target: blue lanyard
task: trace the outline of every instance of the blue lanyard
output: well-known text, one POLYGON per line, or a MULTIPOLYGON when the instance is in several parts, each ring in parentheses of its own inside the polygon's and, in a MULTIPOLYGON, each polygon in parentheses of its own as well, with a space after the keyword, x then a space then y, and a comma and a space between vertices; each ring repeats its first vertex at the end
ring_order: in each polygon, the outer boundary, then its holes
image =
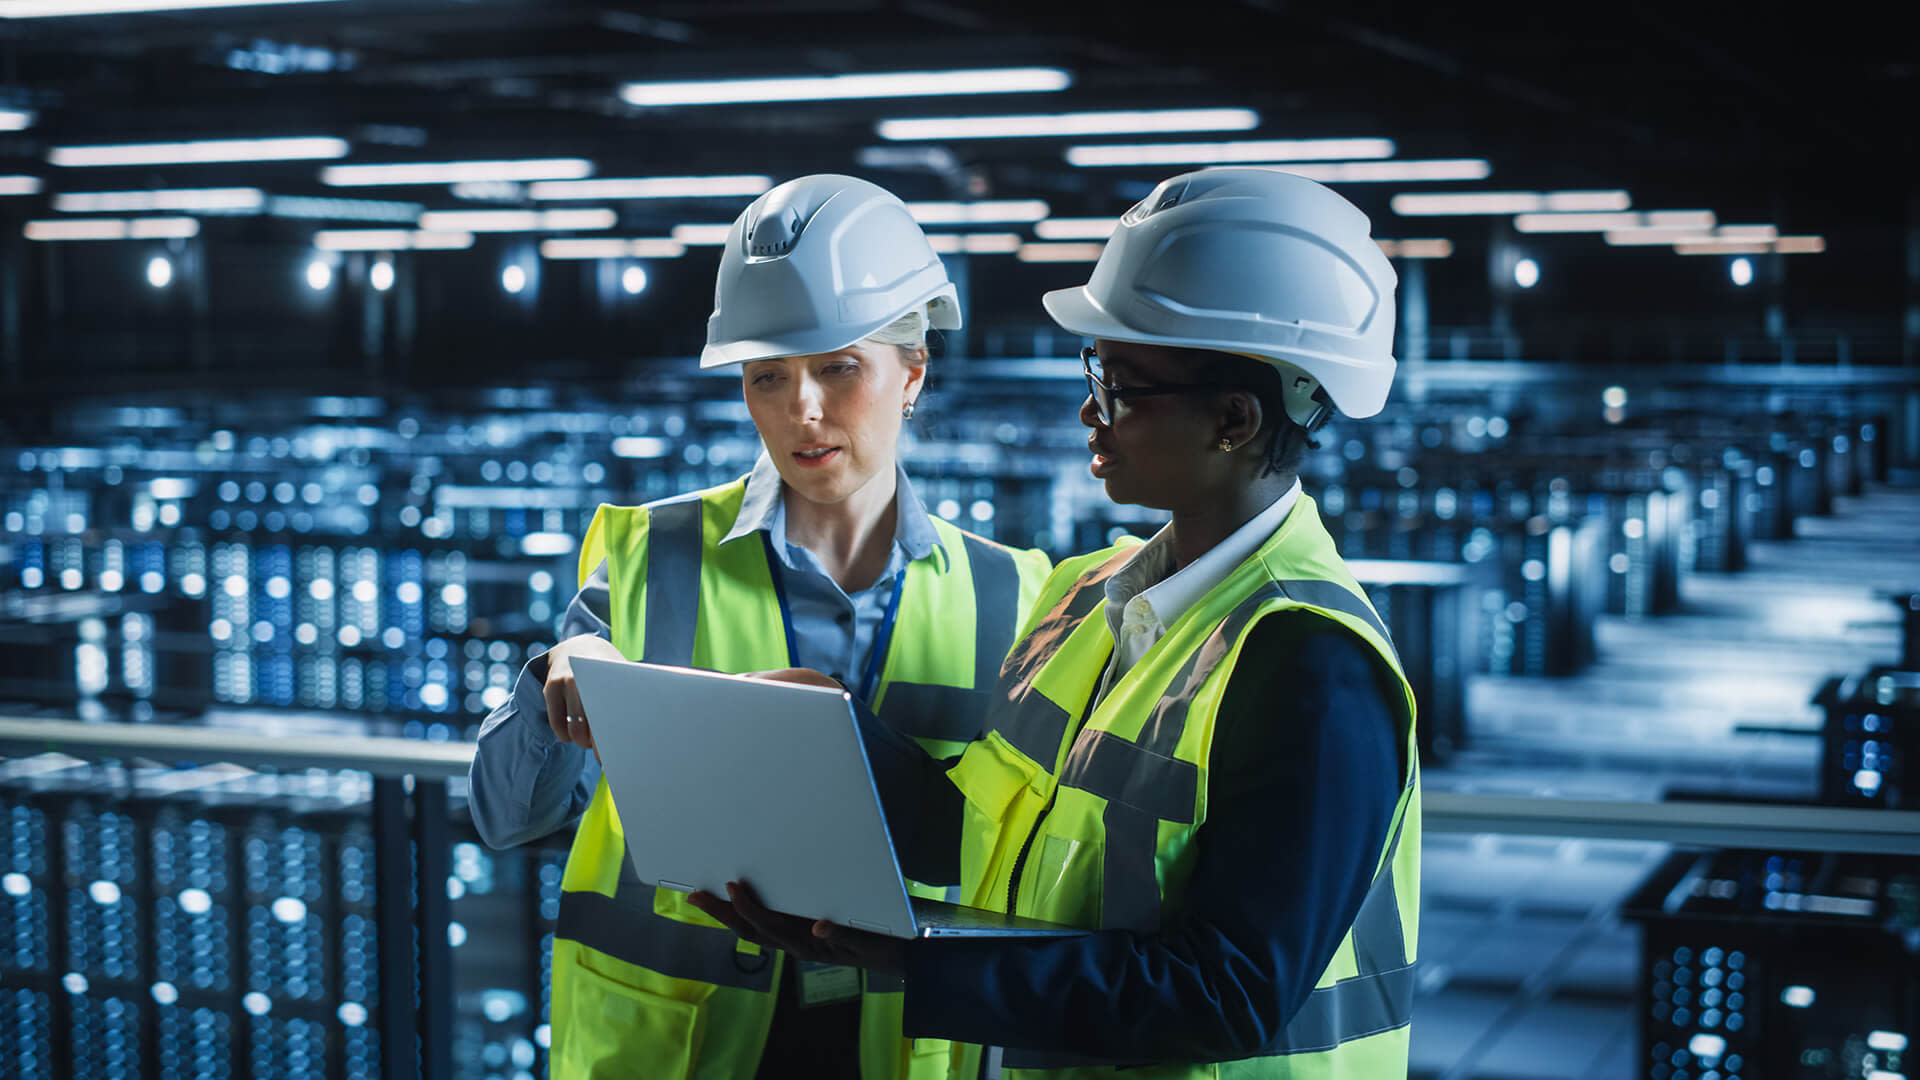
MULTIPOLYGON (((871 707, 885 658, 889 651, 908 568, 902 567, 895 577, 892 592, 878 628, 856 694, 861 701, 871 707)), ((799 664, 797 640, 789 599, 784 586, 783 563, 774 549, 770 532, 761 532, 771 579, 779 605, 790 666, 799 664)))

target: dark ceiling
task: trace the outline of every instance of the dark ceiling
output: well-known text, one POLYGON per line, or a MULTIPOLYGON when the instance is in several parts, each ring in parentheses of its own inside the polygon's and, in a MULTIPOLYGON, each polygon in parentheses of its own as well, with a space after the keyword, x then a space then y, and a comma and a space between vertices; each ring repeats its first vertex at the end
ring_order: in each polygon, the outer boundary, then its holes
MULTIPOLYGON (((1213 3, 1150 6, 876 2, 621 4, 547 0, 349 0, 339 3, 0 22, 4 96, 40 110, 35 128, 0 139, 1 169, 46 173, 43 147, 62 143, 282 134, 338 134, 354 141, 353 161, 562 155, 592 158, 602 176, 852 170, 879 117, 1182 106, 1245 106, 1260 110, 1262 127, 1244 136, 1193 135, 1167 138, 1383 136, 1397 140, 1399 158, 1486 157, 1495 169, 1485 183, 1419 185, 1431 189, 1628 188, 1638 207, 1713 208, 1723 221, 1764 220, 1803 233, 1901 216, 1914 148, 1915 50, 1909 37, 1837 10, 1781 5, 1536 5, 1213 3), (1063 66, 1076 78, 1066 93, 651 109, 626 106, 615 94, 622 81, 1018 65, 1063 66), (287 58, 286 47, 327 49, 339 70, 268 74, 232 68, 235 52, 287 58)), ((1080 171, 1062 163, 1060 138, 948 143, 976 192, 1049 197, 1059 213, 1107 213, 1174 166, 1080 171)), ((322 193, 312 165, 173 169, 152 176, 62 175, 51 186, 232 183, 237 170, 256 169, 275 193, 322 193)), ((1384 185, 1349 185, 1357 202, 1384 202, 1384 185)))
MULTIPOLYGON (((1645 315, 1759 333, 1762 304, 1801 304, 1827 323, 1899 339, 1903 311, 1920 301, 1919 187, 1914 184, 1917 51, 1908 35, 1867 17, 1866 5, 1471 5, 1366 3, 1000 4, 922 0, 769 3, 726 0, 650 5, 564 0, 343 0, 339 2, 0 22, 0 106, 38 114, 28 130, 0 134, 0 174, 43 177, 41 194, 0 199, 0 227, 17 239, 23 219, 54 216, 54 193, 247 185, 275 194, 400 199, 443 210, 523 202, 524 190, 455 193, 448 185, 342 189, 320 184, 320 162, 61 169, 46 160, 50 146, 281 135, 336 135, 352 145, 344 164, 554 157, 590 158, 599 178, 855 171, 911 199, 1045 198, 1056 217, 1113 216, 1184 165, 1076 169, 1062 155, 1070 143, 1389 137, 1400 159, 1485 158, 1493 167, 1486 181, 1337 185, 1374 218, 1376 237, 1449 237, 1462 255, 1431 276, 1435 325, 1493 322, 1485 261, 1505 217, 1397 217, 1388 200, 1399 191, 1626 189, 1638 210, 1709 209, 1720 220, 1826 237, 1827 254, 1789 257, 1799 292, 1789 296, 1776 258, 1769 300, 1726 286, 1726 270, 1606 245, 1592 233, 1537 241, 1563 255, 1562 291, 1514 317, 1612 327, 1645 315), (1074 81, 1065 92, 636 109, 617 95, 623 82, 1030 66, 1065 68, 1074 81), (1259 110, 1258 129, 1233 133, 886 143, 874 131, 881 118, 1225 106, 1259 110)), ((1014 269, 975 274, 982 326, 1043 324, 1035 297, 1085 272, 1085 263, 1014 269)), ((730 221, 746 197, 617 202, 619 236, 658 236, 677 223, 730 221)), ((226 238, 297 247, 328 222, 263 220, 207 227, 209 250, 226 238)), ((68 255, 32 263, 47 280, 64 274, 63 301, 43 286, 33 302, 53 327, 99 267, 68 255)), ((713 269, 691 253, 671 300, 696 338, 713 269)), ((215 312, 238 309, 229 286, 215 312)))

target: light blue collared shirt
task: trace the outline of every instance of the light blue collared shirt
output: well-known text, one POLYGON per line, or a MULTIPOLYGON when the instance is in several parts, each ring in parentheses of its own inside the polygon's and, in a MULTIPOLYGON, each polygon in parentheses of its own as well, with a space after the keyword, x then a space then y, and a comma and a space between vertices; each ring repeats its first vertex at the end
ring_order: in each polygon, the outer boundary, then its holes
MULTIPOLYGON (((833 581, 813 552, 787 539, 784 485, 769 456, 763 452, 749 475, 737 519, 719 544, 767 542, 780 561, 780 577, 792 620, 796 654, 792 665, 826 672, 857 692, 897 579, 910 563, 933 556, 944 572, 948 555, 924 506, 897 464, 894 538, 887 566, 873 583, 850 594, 833 581)), ((600 771, 590 751, 558 740, 547 723, 543 690, 547 669, 545 657, 536 657, 522 669, 511 697, 483 720, 470 773, 470 809, 478 832, 489 845, 502 849, 537 839, 577 819, 590 802, 600 771)), ((569 604, 558 626, 559 641, 587 633, 611 640, 609 578, 604 560, 569 604)))

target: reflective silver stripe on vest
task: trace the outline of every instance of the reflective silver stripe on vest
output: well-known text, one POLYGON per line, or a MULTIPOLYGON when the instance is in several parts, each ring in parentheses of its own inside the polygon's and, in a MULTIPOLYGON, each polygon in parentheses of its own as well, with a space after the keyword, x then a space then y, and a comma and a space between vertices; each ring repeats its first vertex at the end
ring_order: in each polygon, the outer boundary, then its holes
POLYGON ((878 715, 888 726, 902 734, 914 737, 969 742, 979 736, 988 697, 986 693, 966 688, 902 682, 888 683, 882 710, 878 715))
MULTIPOLYGON (((1174 758, 1195 696, 1264 603, 1283 597, 1359 617, 1386 635, 1378 620, 1350 591, 1330 582, 1287 582, 1270 584, 1241 602, 1185 662, 1144 727, 1138 745, 1106 732, 1087 733, 1071 748, 1060 782, 1107 797, 1101 919, 1103 928, 1154 932, 1160 928, 1160 892, 1154 862, 1158 819, 1192 822, 1198 775, 1197 767, 1174 758), (1164 786, 1165 795, 1146 794, 1154 784, 1164 786)), ((1391 834, 1381 869, 1367 892, 1351 930, 1358 974, 1312 993, 1265 1054, 1315 1053, 1410 1023, 1414 969, 1407 956, 1394 879, 1395 861, 1406 820, 1403 815, 1391 834)), ((1004 1061, 1006 1067, 1057 1068, 1121 1064, 1115 1061, 1061 1054, 1039 1054, 1008 1049, 1004 1061)), ((1417 764, 1411 766, 1401 797, 1417 782, 1417 764)))
POLYGON ((1066 711, 1032 687, 1031 681, 1104 596, 1103 582, 1125 565, 1133 551, 1127 548, 1079 579, 1027 636, 1013 646, 1000 673, 992 700, 1008 703, 995 727, 1007 741, 1045 769, 1053 767, 1069 721, 1066 711))
POLYGON ((1145 811, 1153 817, 1185 824, 1193 823, 1199 776, 1197 764, 1160 754, 1106 731, 1085 732, 1070 750, 1059 783, 1145 811))
POLYGON ((1389 630, 1365 599, 1335 582, 1316 579, 1296 579, 1276 583, 1287 597, 1301 603, 1349 614, 1368 624, 1386 644, 1397 668, 1401 666, 1389 630))
MULTIPOLYGON (((650 907, 636 908, 594 891, 564 891, 556 931, 557 937, 567 939, 614 958, 668 976, 763 992, 772 988, 773 964, 770 952, 754 956, 738 951, 739 938, 731 931, 681 922, 655 914, 650 907)), ((634 891, 650 898, 651 887, 635 884, 634 891)))
POLYGON ((653 505, 649 511, 648 555, 646 577, 646 628, 642 661, 682 667, 692 666, 698 612, 703 541, 703 501, 696 495, 653 505))
POLYGON ((895 681, 888 684, 878 716, 896 731, 912 737, 969 742, 980 736, 991 689, 1018 628, 1020 583, 1017 565, 1008 550, 962 533, 970 569, 975 615, 975 666, 971 686, 961 687, 895 681))
POLYGON ((975 670, 972 686, 983 691, 993 686, 1024 614, 1019 608, 1020 580, 1017 565, 1011 551, 963 533, 962 538, 969 561, 975 605, 975 670))
POLYGON ((739 951, 739 938, 732 931, 669 919, 652 911, 654 887, 640 881, 625 856, 613 898, 594 891, 562 890, 555 935, 612 957, 668 976, 751 990, 772 990, 773 966, 771 952, 754 955, 739 951))
MULTIPOLYGON (((771 990, 773 967, 770 956, 754 956, 738 952, 738 938, 732 932, 666 918, 652 911, 653 887, 639 881, 624 855, 613 898, 597 892, 562 890, 556 935, 608 956, 670 976, 757 990, 771 990)), ((649 506, 643 661, 691 667, 698 610, 703 543, 703 500, 695 494, 649 506)))
MULTIPOLYGON (((1272 1053, 1291 1054, 1327 1051, 1343 1043, 1409 1025, 1411 1020, 1415 967, 1407 953, 1395 882, 1395 865, 1406 819, 1403 815, 1391 836, 1381 870, 1366 895, 1351 930, 1357 975, 1314 991, 1288 1024, 1272 1053)), ((1401 798, 1416 784, 1417 764, 1411 768, 1401 798)))

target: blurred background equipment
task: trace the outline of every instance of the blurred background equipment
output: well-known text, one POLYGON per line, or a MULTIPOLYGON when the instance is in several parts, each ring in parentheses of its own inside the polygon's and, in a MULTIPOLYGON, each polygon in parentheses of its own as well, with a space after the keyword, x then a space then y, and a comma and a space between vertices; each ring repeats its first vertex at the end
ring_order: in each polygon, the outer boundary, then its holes
POLYGON ((549 945, 568 833, 515 852, 485 850, 465 818, 465 761, 479 722, 546 647, 574 588, 578 537, 600 502, 642 502, 734 479, 760 452, 734 373, 697 369, 726 226, 760 192, 810 171, 861 175, 905 198, 955 283, 965 328, 944 333, 903 449, 927 507, 983 536, 1064 556, 1159 528, 1164 514, 1110 503, 1086 469, 1078 340, 1045 318, 1041 293, 1083 283, 1117 217, 1170 175, 1216 163, 1277 168, 1327 183, 1366 212, 1397 276, 1397 383, 1381 416, 1326 427, 1303 482, 1392 632, 1419 700, 1428 804, 1415 1077, 1691 1080, 1908 1077, 1920 1009, 1920 209, 1913 133, 1869 106, 1916 96, 1908 43, 1823 14, 1461 9, 1242 2, 1197 12, 1032 10, 965 2, 632 5, 609 2, 0 0, 0 957, 0 1078, 544 1076, 549 945))

